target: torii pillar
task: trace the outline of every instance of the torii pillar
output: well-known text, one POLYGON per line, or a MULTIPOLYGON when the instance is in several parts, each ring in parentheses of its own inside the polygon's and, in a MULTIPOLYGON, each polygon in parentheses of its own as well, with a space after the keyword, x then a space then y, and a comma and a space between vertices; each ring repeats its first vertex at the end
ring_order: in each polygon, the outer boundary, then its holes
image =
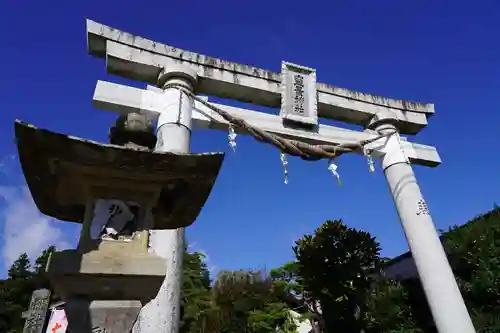
MULTIPOLYGON (((145 333, 162 332, 175 333, 179 332, 180 318, 180 296, 182 288, 182 270, 185 234, 184 227, 172 230, 159 230, 151 231, 151 249, 159 256, 165 259, 166 265, 166 274, 165 279, 156 298, 144 306, 140 312, 133 329, 137 333, 145 333)), ((157 142, 155 151, 163 152, 188 153, 190 144, 192 113, 194 103, 193 99, 178 89, 172 88, 165 88, 162 95, 164 99, 163 108, 157 123, 157 142)), ((189 91, 193 91, 197 80, 197 72, 181 65, 168 67, 168 71, 162 71, 158 78, 158 87, 163 88, 171 84, 179 85, 189 91)))
MULTIPOLYGON (((395 204, 423 288, 438 331, 442 333, 471 333, 475 330, 464 302, 426 203, 421 192, 412 167, 401 148, 399 140, 399 133, 379 140, 372 145, 381 147, 379 156, 382 168, 395 204)), ((371 121, 367 128, 375 130, 382 134, 397 132, 398 119, 391 112, 385 111, 377 114, 371 121)))

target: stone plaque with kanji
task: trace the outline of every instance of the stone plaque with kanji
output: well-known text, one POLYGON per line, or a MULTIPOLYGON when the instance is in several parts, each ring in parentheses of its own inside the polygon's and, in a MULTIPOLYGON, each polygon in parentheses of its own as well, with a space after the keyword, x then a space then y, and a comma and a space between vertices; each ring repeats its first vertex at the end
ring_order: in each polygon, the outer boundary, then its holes
POLYGON ((281 85, 282 89, 281 104, 281 110, 280 114, 282 119, 309 125, 317 125, 318 121, 317 114, 317 101, 316 78, 316 71, 313 69, 293 64, 286 62, 282 62, 282 80, 281 85))
POLYGON ((49 305, 51 293, 48 289, 40 289, 33 292, 31 300, 28 311, 28 316, 26 320, 24 328, 23 333, 42 333, 44 326, 46 318, 47 310, 49 305))

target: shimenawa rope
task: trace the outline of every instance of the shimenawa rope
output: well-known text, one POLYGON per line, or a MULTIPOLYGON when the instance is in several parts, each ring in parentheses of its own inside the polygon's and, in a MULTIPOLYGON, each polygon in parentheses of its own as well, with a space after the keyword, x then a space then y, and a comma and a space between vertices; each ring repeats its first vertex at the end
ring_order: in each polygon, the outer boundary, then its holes
POLYGON ((305 160, 312 161, 316 161, 324 158, 332 160, 334 158, 339 156, 344 153, 355 152, 362 150, 365 146, 382 138, 390 136, 397 133, 397 131, 382 134, 378 133, 379 135, 370 139, 364 140, 354 143, 347 143, 335 145, 314 145, 296 140, 287 139, 255 127, 249 124, 243 119, 235 117, 206 101, 200 98, 180 84, 167 84, 162 89, 174 88, 179 90, 214 111, 233 126, 245 131, 259 141, 270 144, 278 148, 282 152, 293 156, 297 156, 305 160))

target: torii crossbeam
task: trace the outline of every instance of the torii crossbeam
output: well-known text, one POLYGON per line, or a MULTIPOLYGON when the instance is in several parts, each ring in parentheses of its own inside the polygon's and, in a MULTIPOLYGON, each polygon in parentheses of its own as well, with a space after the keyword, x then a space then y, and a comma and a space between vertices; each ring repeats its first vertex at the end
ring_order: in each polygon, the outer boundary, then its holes
MULTIPOLYGON (((282 74, 205 56, 156 42, 87 20, 87 37, 89 54, 106 59, 106 68, 109 73, 151 84, 160 88, 139 89, 98 80, 94 95, 94 105, 98 108, 119 113, 146 112, 158 119, 158 150, 165 151, 188 152, 191 125, 225 130, 230 124, 211 108, 193 100, 193 95, 187 92, 236 100, 280 109, 279 116, 211 103, 207 105, 222 109, 231 115, 245 120, 251 125, 283 137, 314 144, 344 144, 372 138, 381 133, 388 135, 371 146, 375 154, 379 158, 390 189, 436 324, 440 333, 470 333, 475 332, 432 220, 409 162, 433 167, 439 165, 441 161, 435 148, 398 139, 400 134, 416 134, 427 125, 427 121, 434 113, 434 105, 386 98, 347 90, 316 82, 315 70, 287 63, 282 63, 282 74), (326 118, 363 126, 366 130, 362 132, 319 124, 318 118, 326 118)), ((155 232, 151 236, 151 248, 167 261, 167 276, 156 299, 143 308, 135 327, 135 333, 177 333, 179 328, 179 301, 181 277, 183 230, 155 232)))
MULTIPOLYGON (((280 116, 214 103, 210 104, 222 109, 236 117, 243 118, 252 125, 281 136, 315 144, 340 144, 350 142, 356 142, 376 136, 375 132, 369 130, 364 132, 355 131, 332 126, 318 124, 317 128, 309 129, 303 128, 299 129, 284 125, 280 116)), ((93 100, 96 108, 121 114, 132 112, 146 112, 156 119, 162 111, 165 101, 159 88, 148 86, 148 90, 118 84, 104 81, 98 81, 95 90, 93 100)), ((403 150, 412 163, 427 166, 434 167, 440 164, 441 160, 435 147, 407 142, 403 137, 403 150)), ((192 117, 193 125, 199 128, 207 128, 227 130, 229 123, 211 109, 195 101, 192 117)))

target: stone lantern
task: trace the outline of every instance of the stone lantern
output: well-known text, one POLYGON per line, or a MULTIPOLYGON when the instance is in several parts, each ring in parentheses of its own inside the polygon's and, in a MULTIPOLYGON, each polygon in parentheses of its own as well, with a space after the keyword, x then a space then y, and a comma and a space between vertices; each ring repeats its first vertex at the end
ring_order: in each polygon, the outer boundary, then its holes
POLYGON ((103 329, 107 332, 129 332, 142 305, 156 296, 166 274, 164 260, 148 251, 149 229, 174 229, 192 225, 209 195, 225 156, 220 153, 192 154, 157 153, 152 151, 156 142, 153 128, 145 116, 138 114, 128 114, 120 117, 110 131, 110 144, 104 144, 40 129, 19 121, 15 122, 15 131, 22 170, 35 203, 41 212, 61 221, 83 224, 77 248, 53 253, 49 261, 47 272, 55 292, 67 303, 66 310, 70 332, 90 332, 97 329, 103 329), (103 232, 117 211, 128 213, 126 223, 111 237, 103 237, 103 232), (95 225, 101 219, 101 226, 95 225))

